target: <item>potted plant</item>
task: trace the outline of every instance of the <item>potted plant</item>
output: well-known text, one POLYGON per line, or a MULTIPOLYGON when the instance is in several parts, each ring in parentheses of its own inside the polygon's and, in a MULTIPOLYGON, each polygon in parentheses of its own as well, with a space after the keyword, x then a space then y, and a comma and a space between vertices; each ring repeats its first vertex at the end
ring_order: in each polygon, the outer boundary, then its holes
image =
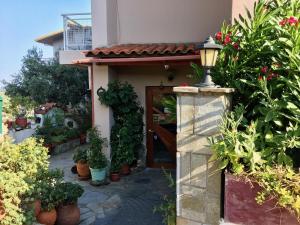
POLYGON ((105 139, 101 137, 101 135, 97 128, 92 128, 89 132, 89 136, 90 146, 87 152, 87 156, 88 162, 90 169, 93 183, 94 182, 100 182, 104 180, 106 176, 107 159, 106 158, 102 151, 103 148, 105 144, 105 139))
POLYGON ((79 224, 80 220, 80 210, 78 206, 77 207, 77 202, 78 198, 82 195, 84 191, 82 187, 80 185, 71 183, 69 182, 65 182, 67 183, 62 183, 57 186, 57 194, 59 205, 57 208, 57 219, 56 224, 59 225, 75 225, 79 224))
POLYGON ((42 195, 41 196, 41 211, 37 216, 37 221, 42 224, 49 225, 54 225, 56 221, 57 217, 57 213, 55 208, 57 205, 57 199, 55 195, 56 190, 55 187, 50 187, 52 188, 47 188, 47 191, 43 191, 42 195))
POLYGON ((89 178, 90 176, 90 171, 89 166, 87 162, 87 146, 85 145, 86 146, 81 146, 77 147, 73 156, 73 159, 76 164, 78 176, 81 178, 89 178))
POLYGON ((40 200, 41 204, 41 210, 39 214, 38 214, 36 218, 39 223, 47 225, 54 225, 56 221, 57 217, 56 207, 58 206, 59 201, 59 193, 57 188, 60 183, 62 182, 63 178, 63 172, 59 170, 53 170, 49 171, 45 169, 38 172, 36 179, 35 188, 35 192, 34 194, 36 198, 40 200))
POLYGON ((115 160, 112 160, 111 164, 110 173, 110 177, 111 181, 116 182, 120 180, 120 163, 115 160))
POLYGON ((20 107, 19 110, 19 112, 17 116, 15 121, 16 125, 17 125, 24 129, 25 128, 27 127, 27 118, 25 117, 26 115, 26 109, 24 107, 20 107))

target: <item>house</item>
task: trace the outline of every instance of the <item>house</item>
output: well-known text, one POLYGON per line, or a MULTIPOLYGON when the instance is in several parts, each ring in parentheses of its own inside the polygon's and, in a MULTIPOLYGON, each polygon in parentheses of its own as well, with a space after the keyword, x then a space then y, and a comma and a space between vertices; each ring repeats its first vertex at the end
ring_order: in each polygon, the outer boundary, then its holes
MULTIPOLYGON (((59 60, 61 64, 71 65, 86 66, 89 71, 90 88, 92 92, 93 112, 93 125, 99 126, 103 136, 109 138, 111 128, 114 122, 111 109, 100 104, 96 91, 101 87, 106 87, 109 82, 116 79, 122 82, 126 81, 133 85, 141 103, 145 110, 144 120, 145 124, 145 144, 144 153, 147 157, 147 166, 152 167, 175 167, 175 160, 172 156, 176 150, 175 142, 176 132, 176 124, 163 125, 157 122, 157 117, 165 113, 157 108, 161 108, 160 102, 163 96, 173 95, 171 87, 180 85, 182 83, 191 83, 190 75, 192 72, 190 62, 198 63, 201 59, 196 50, 196 43, 202 42, 209 36, 219 31, 224 20, 230 23, 241 14, 246 14, 245 8, 253 8, 254 0, 150 0, 91 0, 91 14, 86 13, 63 15, 64 30, 37 39, 36 41, 54 46, 55 55, 59 50, 59 60), (163 137, 163 133, 168 135, 169 142, 163 137)), ((109 148, 105 155, 110 156, 109 148)))

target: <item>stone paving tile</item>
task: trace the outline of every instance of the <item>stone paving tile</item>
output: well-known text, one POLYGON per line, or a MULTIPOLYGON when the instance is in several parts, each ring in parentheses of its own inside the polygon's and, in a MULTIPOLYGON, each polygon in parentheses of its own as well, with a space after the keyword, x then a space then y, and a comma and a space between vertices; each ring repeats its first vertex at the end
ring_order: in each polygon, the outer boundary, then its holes
POLYGON ((96 187, 89 184, 89 181, 82 181, 78 180, 77 175, 71 172, 71 168, 74 164, 72 160, 72 150, 55 156, 51 156, 50 161, 50 169, 58 168, 64 170, 64 179, 67 181, 75 182, 79 184, 84 188, 85 192, 82 197, 77 201, 81 212, 81 220, 80 225, 162 225, 162 218, 160 214, 153 214, 153 208, 158 205, 161 204, 163 195, 168 194, 175 194, 175 190, 170 190, 164 177, 161 170, 153 169, 147 169, 134 172, 130 176, 122 177, 121 182, 112 182, 108 185, 96 187))

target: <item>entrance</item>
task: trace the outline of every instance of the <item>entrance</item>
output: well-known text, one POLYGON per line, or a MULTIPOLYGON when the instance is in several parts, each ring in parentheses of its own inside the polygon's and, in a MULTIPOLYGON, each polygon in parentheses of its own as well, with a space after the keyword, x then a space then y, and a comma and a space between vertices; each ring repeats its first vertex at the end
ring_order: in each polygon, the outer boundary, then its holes
POLYGON ((154 168, 158 168, 162 167, 166 168, 176 168, 176 131, 177 127, 176 120, 171 120, 170 115, 167 108, 163 104, 164 99, 177 96, 173 92, 173 87, 157 86, 159 87, 146 87, 146 118, 147 140, 147 166, 154 168))

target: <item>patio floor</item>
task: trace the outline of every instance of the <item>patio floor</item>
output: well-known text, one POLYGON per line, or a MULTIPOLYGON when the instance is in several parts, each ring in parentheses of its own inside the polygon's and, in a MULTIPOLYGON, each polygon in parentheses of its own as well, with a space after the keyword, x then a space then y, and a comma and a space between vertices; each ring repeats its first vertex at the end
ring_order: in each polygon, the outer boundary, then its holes
POLYGON ((147 169, 139 171, 135 171, 130 175, 122 178, 120 182, 112 182, 105 186, 96 187, 89 184, 89 181, 79 181, 76 174, 71 173, 71 168, 74 164, 72 158, 73 151, 69 151, 51 157, 50 162, 50 168, 58 168, 63 170, 65 175, 65 180, 78 183, 84 187, 85 192, 78 202, 81 212, 81 220, 80 225, 162 225, 162 218, 160 214, 152 212, 154 207, 161 204, 162 198, 165 194, 175 194, 174 190, 170 190, 161 169, 147 169))

